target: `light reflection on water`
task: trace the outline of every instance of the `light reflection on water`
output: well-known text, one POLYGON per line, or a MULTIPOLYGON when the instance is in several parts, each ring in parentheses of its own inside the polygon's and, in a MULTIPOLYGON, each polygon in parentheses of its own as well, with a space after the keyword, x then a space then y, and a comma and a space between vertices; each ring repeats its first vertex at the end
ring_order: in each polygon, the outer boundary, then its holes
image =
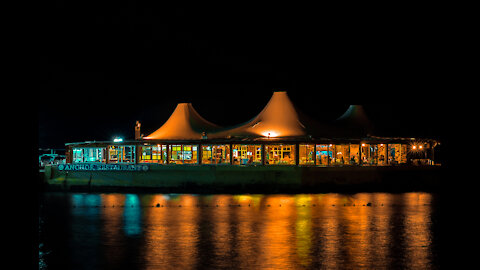
POLYGON ((400 194, 378 193, 360 193, 352 195, 336 194, 260 195, 202 195, 180 194, 118 194, 46 193, 43 198, 40 215, 42 255, 42 264, 49 268, 71 268, 188 269, 206 268, 227 269, 237 268, 244 269, 260 268, 265 269, 345 268, 349 269, 426 268, 435 268, 431 220, 433 195, 428 193, 406 193, 400 194))

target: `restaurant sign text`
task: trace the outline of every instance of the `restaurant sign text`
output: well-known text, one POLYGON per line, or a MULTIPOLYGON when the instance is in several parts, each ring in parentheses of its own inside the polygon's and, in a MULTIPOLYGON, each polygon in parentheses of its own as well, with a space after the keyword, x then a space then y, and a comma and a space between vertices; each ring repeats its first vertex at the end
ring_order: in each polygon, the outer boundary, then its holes
POLYGON ((117 164, 60 164, 58 166, 58 170, 63 171, 147 171, 149 168, 149 166, 144 164, 140 165, 117 164))

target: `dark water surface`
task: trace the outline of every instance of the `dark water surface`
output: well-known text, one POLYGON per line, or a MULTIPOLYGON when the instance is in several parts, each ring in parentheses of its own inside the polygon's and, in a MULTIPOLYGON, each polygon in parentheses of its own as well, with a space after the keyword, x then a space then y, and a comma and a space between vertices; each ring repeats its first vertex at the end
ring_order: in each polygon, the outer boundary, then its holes
POLYGON ((427 269, 438 268, 438 235, 435 215, 441 210, 437 201, 437 195, 429 193, 384 193, 269 195, 204 195, 182 194, 133 194, 45 193, 41 195, 39 215, 40 249, 40 269, 262 269, 427 269))

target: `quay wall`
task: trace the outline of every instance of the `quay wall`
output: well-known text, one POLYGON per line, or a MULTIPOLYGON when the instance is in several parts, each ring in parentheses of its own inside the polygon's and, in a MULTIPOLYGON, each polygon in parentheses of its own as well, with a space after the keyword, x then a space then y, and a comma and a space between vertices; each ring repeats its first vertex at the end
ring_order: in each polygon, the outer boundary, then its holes
POLYGON ((191 193, 217 193, 222 192, 235 193, 270 192, 319 192, 342 191, 363 191, 427 190, 440 188, 443 184, 441 166, 426 166, 422 167, 408 166, 362 167, 358 166, 338 167, 280 166, 243 166, 221 165, 217 166, 203 165, 160 165, 154 164, 149 166, 149 171, 61 171, 55 166, 46 166, 44 176, 45 187, 54 190, 122 191, 134 190, 141 191, 191 193))

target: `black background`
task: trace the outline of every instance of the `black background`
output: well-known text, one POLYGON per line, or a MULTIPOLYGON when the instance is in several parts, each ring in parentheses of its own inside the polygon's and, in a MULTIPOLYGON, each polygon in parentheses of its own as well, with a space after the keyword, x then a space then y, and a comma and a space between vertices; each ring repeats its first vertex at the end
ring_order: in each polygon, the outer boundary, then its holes
MULTIPOLYGON (((191 102, 198 112, 209 121, 224 126, 235 125, 249 120, 261 111, 275 90, 286 90, 293 103, 303 112, 316 119, 333 120, 343 114, 350 104, 362 104, 381 135, 437 138, 442 141, 442 148, 448 147, 448 136, 458 118, 453 116, 460 106, 453 97, 460 88, 451 86, 451 75, 447 70, 450 64, 452 37, 448 35, 453 26, 449 12, 441 11, 434 5, 350 5, 328 6, 237 3, 230 5, 184 3, 180 6, 145 4, 133 1, 51 1, 43 4, 32 27, 39 30, 39 38, 31 43, 41 51, 38 71, 40 87, 27 97, 33 101, 37 117, 33 124, 34 133, 33 168, 37 165, 38 148, 64 148, 65 143, 92 140, 111 140, 115 135, 133 140, 135 120, 142 121, 142 133, 147 135, 165 123, 178 102, 191 102)), ((442 198, 443 213, 434 222, 441 232, 442 251, 448 247, 450 227, 448 222, 457 210, 449 191, 442 198)), ((447 164, 448 154, 444 154, 442 164, 447 164)), ((39 227, 34 225, 34 236, 39 227)), ((34 223, 38 215, 32 215, 34 223)))
POLYGON ((41 31, 43 49, 41 75, 45 79, 37 100, 38 112, 38 147, 43 148, 63 148, 65 143, 92 140, 111 140, 116 136, 133 140, 135 120, 142 122, 142 133, 148 135, 164 123, 179 102, 190 102, 205 119, 222 126, 235 125, 249 120, 261 111, 275 90, 286 90, 293 103, 304 113, 321 120, 333 120, 343 114, 350 104, 363 104, 368 115, 377 128, 378 135, 420 137, 444 139, 442 126, 451 108, 445 98, 444 47, 443 27, 432 8, 377 7, 373 8, 272 5, 233 5, 229 6, 198 4, 181 6, 141 4, 133 1, 99 2, 56 1, 49 3, 43 17, 41 31))

